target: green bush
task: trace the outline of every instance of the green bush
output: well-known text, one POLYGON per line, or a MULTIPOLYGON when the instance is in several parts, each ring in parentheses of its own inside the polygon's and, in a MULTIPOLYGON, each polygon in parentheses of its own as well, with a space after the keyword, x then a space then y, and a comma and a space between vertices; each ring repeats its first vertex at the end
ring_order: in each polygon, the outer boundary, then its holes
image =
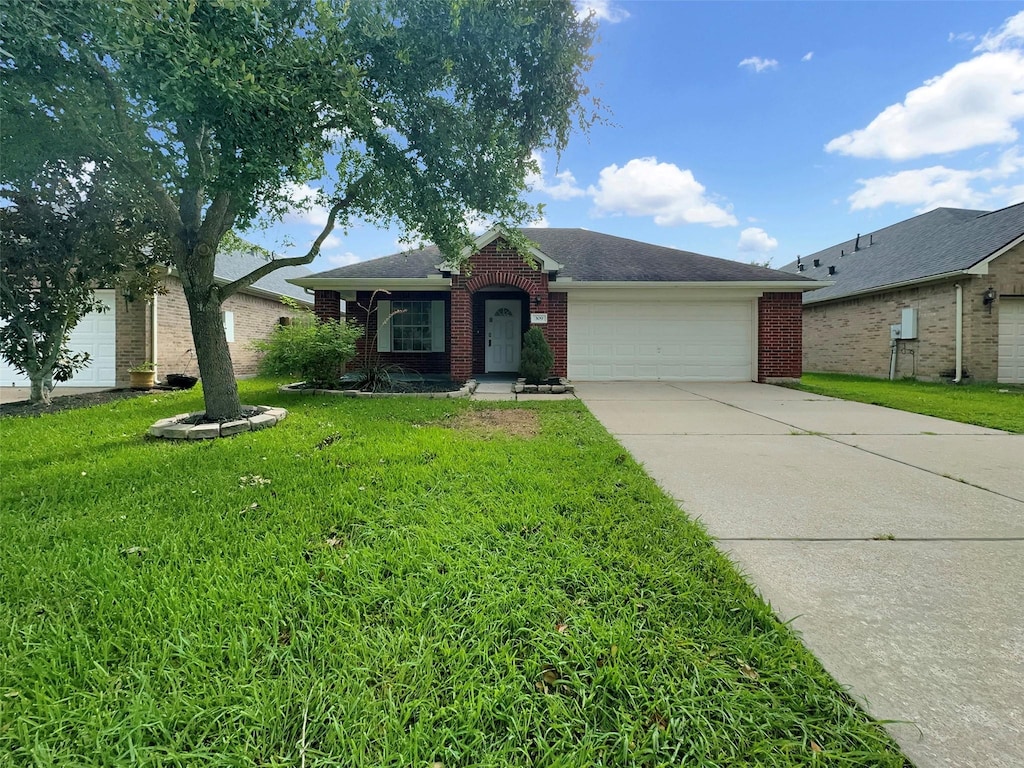
POLYGON ((546 380, 549 376, 554 364, 554 357, 550 347, 541 330, 536 327, 531 327, 523 336, 523 345, 519 370, 520 375, 526 378, 527 383, 538 384, 546 380))
POLYGON ((262 375, 298 377, 307 383, 320 386, 335 384, 344 372, 346 364, 356 355, 356 339, 362 336, 362 328, 334 320, 318 322, 311 313, 305 313, 288 324, 277 326, 268 339, 255 341, 253 345, 261 355, 259 370, 262 375))

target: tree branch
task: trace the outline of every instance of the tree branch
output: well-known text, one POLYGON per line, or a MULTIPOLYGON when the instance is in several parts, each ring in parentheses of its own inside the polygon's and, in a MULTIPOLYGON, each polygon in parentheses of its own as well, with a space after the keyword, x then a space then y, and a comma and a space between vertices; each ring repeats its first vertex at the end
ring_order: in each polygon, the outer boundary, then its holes
MULTIPOLYGON (((126 166, 139 180, 153 197, 157 206, 167 219, 167 223, 172 227, 181 227, 181 222, 177 207, 168 193, 139 162, 111 142, 101 139, 101 143, 105 145, 112 158, 126 166)), ((100 80, 119 126, 126 137, 133 132, 126 102, 123 95, 111 77, 109 72, 88 50, 80 58, 100 80)))
POLYGON ((265 276, 280 268, 292 266, 298 266, 311 263, 319 253, 322 244, 334 229, 338 215, 355 203, 358 190, 366 177, 359 178, 351 185, 347 194, 333 204, 330 210, 326 224, 305 255, 296 257, 274 258, 242 277, 219 288, 219 294, 221 301, 265 276))

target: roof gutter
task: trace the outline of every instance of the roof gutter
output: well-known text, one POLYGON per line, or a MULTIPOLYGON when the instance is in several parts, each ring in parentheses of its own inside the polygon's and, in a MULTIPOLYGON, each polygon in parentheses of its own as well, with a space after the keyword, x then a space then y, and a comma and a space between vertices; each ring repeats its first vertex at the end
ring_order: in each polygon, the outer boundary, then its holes
MULTIPOLYGON (((815 304, 843 300, 869 294, 898 289, 900 288, 945 280, 971 274, 969 270, 957 270, 927 277, 876 286, 835 296, 822 297, 817 299, 812 295, 806 304, 815 304)), ((834 281, 827 285, 835 285, 834 281)))
POLYGON ((439 275, 435 277, 421 278, 319 278, 314 277, 292 278, 285 280, 289 283, 305 288, 311 289, 345 291, 366 290, 433 290, 450 288, 452 281, 439 275))
POLYGON ((585 281, 575 280, 569 281, 560 279, 550 284, 550 291, 571 291, 592 289, 623 288, 723 288, 758 289, 764 291, 811 291, 835 285, 835 281, 813 281, 809 280, 787 281, 617 281, 585 281))

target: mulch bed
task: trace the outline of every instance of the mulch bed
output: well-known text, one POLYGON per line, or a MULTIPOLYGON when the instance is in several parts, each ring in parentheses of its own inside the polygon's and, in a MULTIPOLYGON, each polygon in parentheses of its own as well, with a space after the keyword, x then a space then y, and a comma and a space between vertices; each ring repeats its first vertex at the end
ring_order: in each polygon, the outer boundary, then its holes
POLYGON ((45 405, 41 403, 32 403, 27 400, 8 403, 0 405, 0 417, 16 417, 37 416, 105 404, 116 401, 154 394, 158 394, 169 390, 145 390, 116 389, 112 390, 54 397, 50 405, 45 405))

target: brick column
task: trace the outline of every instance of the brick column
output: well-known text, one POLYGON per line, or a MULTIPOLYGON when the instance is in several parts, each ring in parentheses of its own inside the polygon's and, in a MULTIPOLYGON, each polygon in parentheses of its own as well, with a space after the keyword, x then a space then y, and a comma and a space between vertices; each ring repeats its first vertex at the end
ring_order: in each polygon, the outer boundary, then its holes
POLYGON ((758 300, 758 382, 769 383, 774 381, 799 380, 802 374, 802 292, 786 293, 766 293, 758 300))
POLYGON ((341 300, 340 293, 336 291, 322 290, 314 290, 314 312, 318 320, 322 321, 333 320, 340 320, 342 315, 341 310, 341 300))
POLYGON ((560 377, 567 377, 567 293, 550 293, 546 294, 547 302, 548 323, 543 327, 545 337, 551 347, 554 357, 554 364, 553 375, 560 377))
POLYGON ((450 346, 450 375, 454 381, 463 382, 472 376, 472 329, 471 294, 460 280, 453 280, 451 291, 450 330, 449 334, 450 346))

